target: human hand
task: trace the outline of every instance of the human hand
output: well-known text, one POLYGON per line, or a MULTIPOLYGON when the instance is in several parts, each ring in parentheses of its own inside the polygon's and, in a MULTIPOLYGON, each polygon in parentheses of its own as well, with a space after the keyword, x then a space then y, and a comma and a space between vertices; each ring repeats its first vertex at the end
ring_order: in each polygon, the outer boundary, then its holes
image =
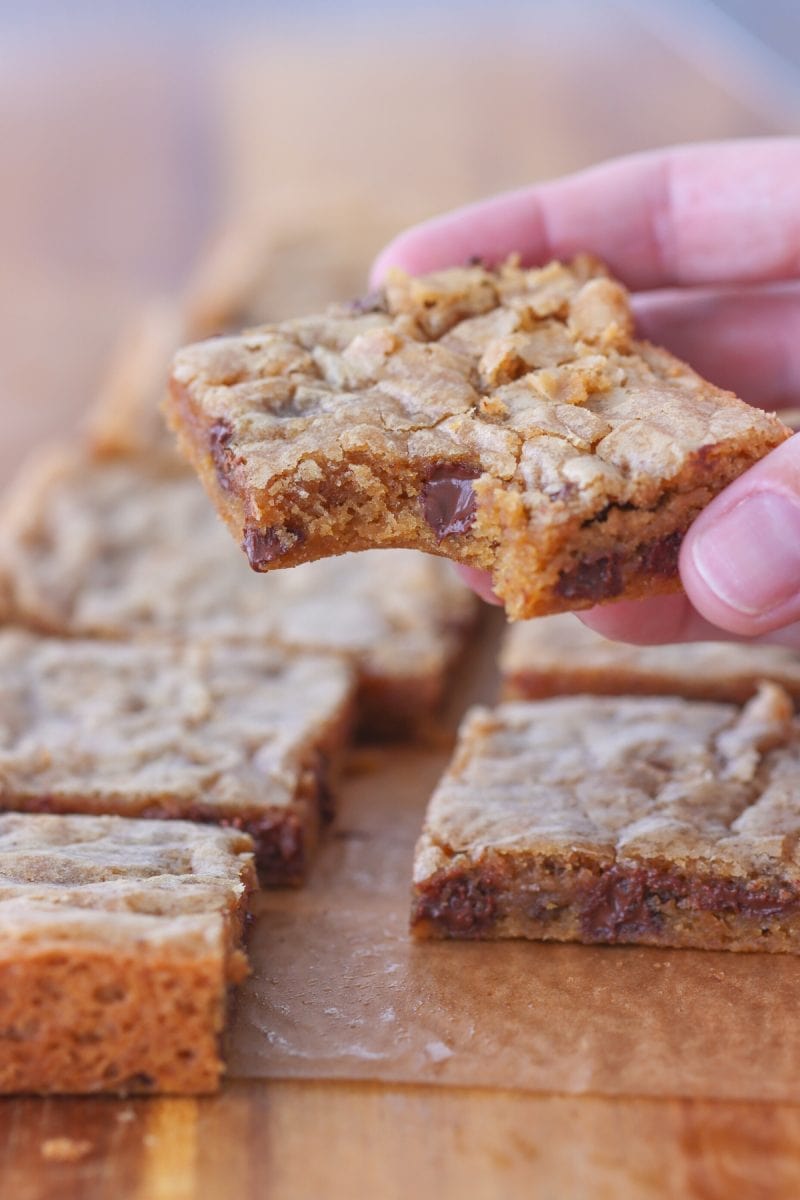
MULTIPOLYGON (((640 333, 691 363, 699 372, 753 404, 771 410, 800 402, 800 139, 776 138, 692 145, 615 160, 565 178, 501 195, 434 219, 401 234, 376 258, 372 282, 377 285, 390 265, 418 274, 461 263, 476 255, 493 265, 517 250, 527 265, 568 258, 585 249, 597 254, 631 290, 640 333)), ((800 647, 800 434, 786 442, 720 493, 698 517, 684 539, 679 563, 685 593, 602 606, 581 614, 586 623, 610 637, 638 643, 754 638, 800 647)), ((462 568, 469 582, 485 598, 492 598, 489 576, 462 568)))

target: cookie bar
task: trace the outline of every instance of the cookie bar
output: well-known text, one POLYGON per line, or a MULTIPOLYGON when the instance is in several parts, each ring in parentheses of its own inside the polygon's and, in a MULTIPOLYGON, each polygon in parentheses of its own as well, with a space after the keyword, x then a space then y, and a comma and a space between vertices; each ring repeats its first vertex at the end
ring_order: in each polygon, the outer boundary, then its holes
POLYGON ((419 936, 475 938, 522 937, 591 943, 636 943, 679 947, 800 952, 800 810, 800 733, 788 695, 775 685, 767 685, 744 708, 666 698, 619 698, 573 697, 472 710, 465 720, 454 759, 431 800, 414 864, 412 927, 419 936))
POLYGON ((163 822, 105 817, 0 814, 0 1093, 92 1093, 212 1092, 223 1069, 220 1046, 230 986, 240 982, 247 971, 242 942, 249 895, 256 885, 250 839, 240 832, 181 822, 163 822))
POLYGON ((499 658, 504 699, 536 699, 565 694, 584 693, 606 695, 642 694, 682 696, 686 698, 741 703, 753 695, 762 681, 769 680, 778 683, 797 701, 800 697, 800 653, 785 647, 748 643, 715 642, 649 646, 636 646, 613 642, 592 631, 567 613, 515 624, 506 631, 499 658))
POLYGON ((789 434, 781 422, 716 388, 664 351, 634 340, 627 294, 593 259, 524 271, 512 261, 494 272, 475 265, 416 279, 394 271, 381 293, 318 317, 290 321, 187 347, 174 360, 167 413, 185 451, 255 570, 263 571, 333 554, 372 547, 415 547, 489 571, 511 618, 522 618, 678 588, 677 557, 684 530, 714 494, 789 434))
POLYGON ((476 600, 446 562, 414 552, 377 552, 332 559, 266 577, 254 575, 234 547, 193 475, 145 473, 143 467, 121 461, 97 464, 69 451, 55 450, 34 465, 27 465, 0 521, 0 548, 16 621, 54 634, 120 638, 153 633, 232 640, 270 640, 294 649, 340 652, 355 664, 358 676, 361 726, 370 733, 400 735, 425 722, 440 703, 450 671, 462 649, 478 612, 476 600))
POLYGON ((348 666, 332 656, 296 656, 267 645, 124 643, 46 638, 16 630, 0 632, 0 810, 117 815, 129 817, 181 818, 232 826, 253 835, 258 868, 265 883, 299 883, 317 839, 321 815, 329 808, 331 765, 348 735, 353 680, 348 666))

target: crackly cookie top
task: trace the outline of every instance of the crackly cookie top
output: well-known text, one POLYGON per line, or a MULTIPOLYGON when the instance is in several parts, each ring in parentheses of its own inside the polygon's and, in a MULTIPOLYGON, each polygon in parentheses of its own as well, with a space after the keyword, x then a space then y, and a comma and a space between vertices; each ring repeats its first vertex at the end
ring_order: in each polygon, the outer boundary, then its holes
POLYGON ((122 817, 0 813, 0 928, 4 936, 23 941, 26 936, 60 940, 143 940, 147 942, 188 939, 195 946, 213 947, 222 934, 219 919, 229 924, 248 891, 256 885, 250 837, 237 831, 178 821, 130 820, 122 817))
POLYGON ((477 601, 445 562, 413 551, 381 551, 333 558, 264 577, 254 575, 242 559, 193 476, 150 473, 134 462, 89 463, 79 454, 55 451, 27 469, 6 509, 2 529, 2 556, 18 618, 62 634, 121 636, 153 632, 229 639, 271 639, 286 645, 351 654, 372 671, 404 673, 411 664, 440 666, 453 651, 457 630, 471 620, 477 601))
POLYGON ((296 656, 267 645, 121 643, 43 638, 16 631, 0 633, 0 796, 77 802, 88 811, 109 803, 133 815, 150 807, 175 806, 179 814, 199 805, 209 810, 249 812, 291 804, 319 731, 338 717, 352 690, 350 668, 333 656, 296 656))
POLYGON ((349 307, 188 347, 176 356, 172 385, 186 389, 223 446, 228 487, 245 491, 267 487, 274 478, 294 472, 312 484, 323 457, 329 465, 354 454, 383 455, 417 464, 469 462, 480 473, 522 489, 533 518, 538 507, 552 517, 552 498, 568 496, 582 508, 594 512, 611 502, 650 505, 700 448, 739 439, 776 444, 787 434, 779 422, 708 383, 664 351, 636 341, 626 291, 593 260, 583 257, 571 263, 524 270, 513 259, 495 271, 476 265, 413 278, 395 270, 381 292, 349 307))
POLYGON ((465 720, 454 759, 430 803, 415 870, 416 879, 425 879, 441 867, 494 852, 502 856, 582 853, 602 860, 657 859, 745 875, 755 870, 800 876, 800 855, 796 849, 800 820, 796 799, 800 776, 800 736, 788 695, 775 685, 765 685, 745 708, 667 698, 600 698, 580 696, 532 703, 506 703, 494 710, 474 709, 465 720))

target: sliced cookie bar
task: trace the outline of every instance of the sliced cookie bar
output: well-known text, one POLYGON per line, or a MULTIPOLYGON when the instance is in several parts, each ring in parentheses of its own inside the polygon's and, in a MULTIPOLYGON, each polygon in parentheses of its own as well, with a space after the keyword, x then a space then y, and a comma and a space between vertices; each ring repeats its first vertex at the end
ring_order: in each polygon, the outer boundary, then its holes
POLYGON ((19 622, 59 635, 123 638, 142 635, 198 636, 229 640, 272 641, 293 649, 338 652, 354 663, 359 679, 359 706, 362 728, 373 734, 401 735, 428 721, 443 697, 450 670, 461 652, 477 614, 477 602, 446 562, 410 551, 339 557, 266 577, 254 575, 233 546, 193 475, 180 476, 150 472, 133 462, 94 463, 70 451, 54 450, 35 465, 26 465, 0 519, 0 555, 5 572, 7 604, 19 622))
POLYGON ((634 339, 627 294, 593 259, 524 271, 512 261, 494 272, 475 265, 414 279, 395 271, 382 291, 350 306, 187 347, 174 360, 167 413, 188 456, 254 569, 261 571, 368 547, 416 547, 492 572, 495 590, 514 619, 676 589, 678 547, 689 524, 716 492, 790 434, 781 422, 713 386, 666 352, 634 339))
POLYGON ((757 691, 760 683, 767 680, 780 684, 797 701, 800 697, 800 653, 785 647, 751 643, 701 642, 672 645, 638 646, 609 641, 567 613, 514 624, 506 632, 499 655, 504 699, 536 699, 565 694, 623 695, 628 694, 675 695, 696 699, 743 703, 757 691))
POLYGON ((628 943, 752 951, 800 952, 800 808, 800 733, 788 695, 774 685, 767 685, 745 708, 667 698, 618 698, 574 697, 473 710, 464 721, 455 757, 431 800, 414 864, 412 927, 419 936, 479 938, 522 937, 591 943, 628 943))
POLYGON ((186 819, 232 826, 252 834, 258 867, 265 883, 300 883, 316 843, 321 816, 330 808, 330 770, 348 734, 353 686, 351 670, 333 656, 294 655, 267 645, 125 643, 47 638, 15 630, 0 632, 0 810, 93 814, 186 819))
POLYGON ((0 814, 0 1092, 72 1093, 211 1092, 217 1087, 223 1067, 220 1046, 230 986, 241 981, 247 970, 242 941, 249 894, 256 885, 251 839, 241 832, 199 825, 106 817, 0 814))

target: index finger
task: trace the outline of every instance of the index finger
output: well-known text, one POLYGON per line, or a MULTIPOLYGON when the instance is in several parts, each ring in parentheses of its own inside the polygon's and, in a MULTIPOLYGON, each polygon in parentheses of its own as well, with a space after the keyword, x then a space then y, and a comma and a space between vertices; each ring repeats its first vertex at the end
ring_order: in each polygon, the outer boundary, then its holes
POLYGON ((767 138, 685 146, 618 159, 565 178, 505 194, 457 210, 401 233, 379 256, 372 270, 375 284, 393 264, 416 274, 462 263, 475 256, 495 264, 517 250, 529 265, 567 258, 581 251, 593 251, 632 289, 704 284, 765 282, 796 277, 800 260, 800 138, 767 138))

